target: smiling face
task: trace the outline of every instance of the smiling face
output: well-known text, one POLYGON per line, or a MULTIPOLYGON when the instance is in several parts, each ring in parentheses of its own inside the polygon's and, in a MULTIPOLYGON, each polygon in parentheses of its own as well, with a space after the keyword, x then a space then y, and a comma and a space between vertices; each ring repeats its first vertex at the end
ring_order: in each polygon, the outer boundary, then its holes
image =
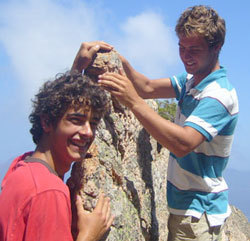
POLYGON ((179 36, 179 51, 180 57, 184 65, 186 70, 189 74, 193 74, 195 80, 195 84, 197 84, 204 78, 209 74, 219 68, 218 59, 219 50, 220 50, 219 46, 209 47, 207 43, 203 37, 197 36, 192 36, 188 37, 184 36, 179 36))
POLYGON ((56 169, 68 169, 72 162, 82 160, 85 156, 87 151, 95 138, 95 134, 97 126, 100 121, 101 117, 95 112, 93 112, 91 108, 87 106, 82 108, 75 109, 73 108, 69 108, 58 122, 55 128, 52 127, 49 135, 50 147, 51 154, 56 167, 56 169))

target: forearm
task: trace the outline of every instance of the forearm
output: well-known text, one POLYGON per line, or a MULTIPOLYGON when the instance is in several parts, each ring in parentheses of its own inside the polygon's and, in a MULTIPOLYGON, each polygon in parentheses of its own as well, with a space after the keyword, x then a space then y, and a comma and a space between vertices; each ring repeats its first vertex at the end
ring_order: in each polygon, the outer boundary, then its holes
POLYGON ((121 56, 121 58, 124 70, 128 78, 130 79, 134 86, 138 94, 143 98, 148 98, 150 91, 149 83, 150 81, 147 77, 140 73, 135 70, 129 63, 126 59, 121 56))
POLYGON ((84 61, 79 59, 79 58, 77 55, 76 58, 75 58, 71 68, 71 72, 75 72, 76 71, 80 73, 82 73, 82 71, 83 71, 85 67, 82 67, 84 61))
POLYGON ((163 118, 147 105, 146 103, 138 94, 130 80, 124 74, 108 73, 99 76, 99 84, 105 88, 110 91, 110 93, 116 97, 119 101, 130 109, 148 132, 160 143, 167 148, 177 156, 181 156, 185 155, 202 142, 204 137, 197 131, 190 127, 182 127, 175 124, 163 118))
POLYGON ((172 86, 171 81, 169 78, 154 79, 150 79, 135 70, 129 63, 125 58, 121 57, 123 65, 124 70, 127 76, 133 84, 138 94, 144 99, 148 99, 167 98, 175 98, 175 92, 172 86))
POLYGON ((178 125, 174 123, 163 118, 146 104, 144 100, 140 99, 130 108, 136 117, 141 123, 151 136, 155 138, 159 143, 165 147, 174 154, 179 157, 181 157, 187 154, 195 148, 199 144, 203 141, 203 137, 198 134, 192 138, 191 134, 190 129, 178 125))

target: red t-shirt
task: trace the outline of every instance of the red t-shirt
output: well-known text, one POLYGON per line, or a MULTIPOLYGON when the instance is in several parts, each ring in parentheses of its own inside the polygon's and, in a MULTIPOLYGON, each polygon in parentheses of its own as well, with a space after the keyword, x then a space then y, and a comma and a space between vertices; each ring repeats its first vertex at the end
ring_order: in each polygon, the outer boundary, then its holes
POLYGON ((7 241, 66 241, 73 240, 71 233, 71 210, 70 197, 68 188, 60 178, 43 164, 36 162, 25 163, 24 158, 31 153, 26 153, 13 161, 2 183, 2 191, 0 195, 0 241, 7 241))

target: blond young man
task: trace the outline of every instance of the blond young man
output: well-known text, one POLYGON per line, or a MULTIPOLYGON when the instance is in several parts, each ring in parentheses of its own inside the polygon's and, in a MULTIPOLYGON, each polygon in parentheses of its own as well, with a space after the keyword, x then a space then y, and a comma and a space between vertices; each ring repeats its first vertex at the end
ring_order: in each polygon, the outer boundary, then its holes
POLYGON ((170 215, 168 224, 169 232, 168 240, 217 240, 222 226, 231 211, 228 202, 228 188, 222 175, 229 158, 234 132, 238 117, 238 103, 236 91, 227 79, 226 69, 219 64, 219 54, 224 42, 226 29, 225 22, 214 9, 206 6, 195 6, 189 8, 182 13, 176 25, 176 32, 179 39, 179 54, 186 71, 170 78, 150 79, 135 70, 124 57, 121 57, 125 73, 121 69, 120 74, 108 73, 99 76, 99 84, 105 88, 131 110, 145 128, 157 141, 170 150, 170 155, 168 167, 167 196, 170 215), (165 120, 150 108, 143 99, 149 98, 177 98, 178 106, 175 123, 165 120))

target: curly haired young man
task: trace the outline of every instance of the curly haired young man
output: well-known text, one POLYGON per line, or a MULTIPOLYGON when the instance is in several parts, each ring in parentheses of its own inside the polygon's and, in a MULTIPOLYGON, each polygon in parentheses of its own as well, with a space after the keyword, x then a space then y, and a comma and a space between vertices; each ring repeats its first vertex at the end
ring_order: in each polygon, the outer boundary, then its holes
POLYGON ((235 128, 238 117, 238 101, 235 89, 228 80, 226 69, 219 64, 219 54, 224 42, 226 29, 224 20, 219 16, 215 10, 207 6, 195 6, 189 8, 182 13, 176 25, 176 32, 179 39, 179 54, 186 71, 170 78, 150 79, 135 70, 124 57, 121 57, 126 74, 121 70, 120 74, 108 73, 99 76, 99 84, 105 88, 131 110, 149 133, 160 143, 171 151, 168 166, 167 196, 170 215, 168 224, 169 232, 168 240, 217 240, 222 226, 231 211, 228 202, 228 188, 222 174, 228 162, 235 128), (150 108, 143 99, 148 98, 177 98, 178 106, 175 123, 165 120, 150 108))
MULTIPOLYGON (((0 241, 54 241, 73 240, 71 232, 71 206, 69 190, 63 180, 63 176, 70 168, 72 162, 83 160, 89 147, 93 141, 98 124, 105 112, 107 103, 107 98, 103 90, 89 79, 76 71, 59 75, 52 81, 46 81, 33 101, 33 110, 29 118, 32 126, 30 131, 37 148, 32 152, 28 152, 16 158, 11 165, 2 183, 2 191, 0 195, 0 241)), ((76 201, 78 220, 78 232, 77 241, 98 241, 109 228, 113 221, 113 216, 111 215, 109 199, 101 194, 97 203, 96 207, 91 214, 84 211, 79 196, 76 201)), ((90 62, 93 55, 99 48, 110 49, 108 45, 98 42, 91 45, 84 44, 84 60, 85 68, 90 62)), ((73 64, 72 70, 76 69, 73 64)))

